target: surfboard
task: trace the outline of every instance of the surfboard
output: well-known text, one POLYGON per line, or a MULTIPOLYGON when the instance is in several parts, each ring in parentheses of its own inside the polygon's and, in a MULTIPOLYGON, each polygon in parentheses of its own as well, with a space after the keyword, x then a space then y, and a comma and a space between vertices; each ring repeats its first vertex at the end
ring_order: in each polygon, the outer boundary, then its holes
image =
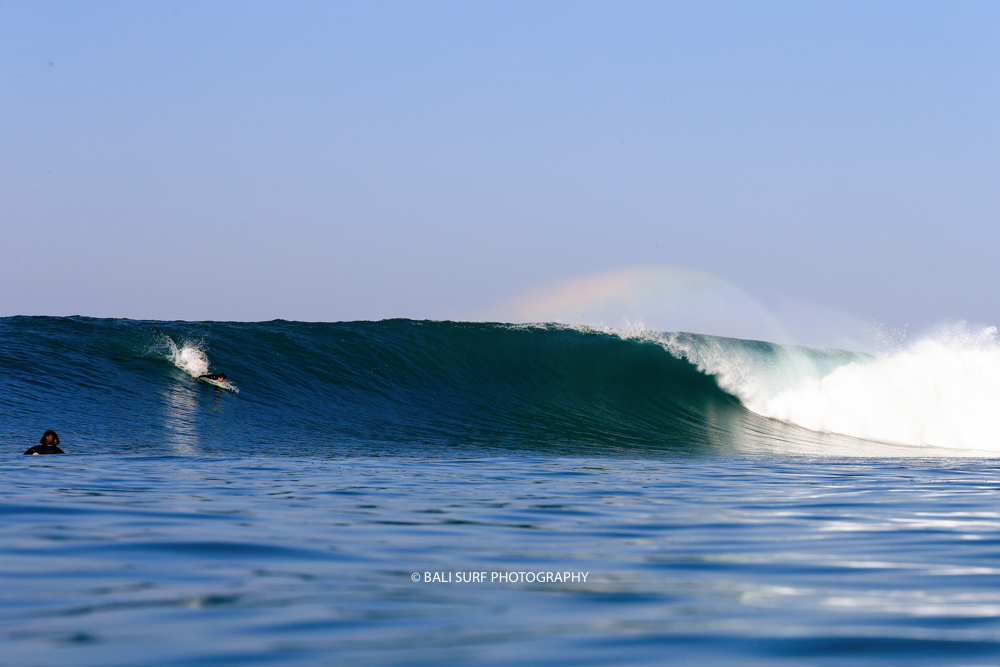
POLYGON ((227 381, 229 380, 221 381, 208 378, 195 378, 201 381, 215 386, 224 389, 231 391, 235 393, 239 393, 239 389, 234 385, 233 385, 227 381))

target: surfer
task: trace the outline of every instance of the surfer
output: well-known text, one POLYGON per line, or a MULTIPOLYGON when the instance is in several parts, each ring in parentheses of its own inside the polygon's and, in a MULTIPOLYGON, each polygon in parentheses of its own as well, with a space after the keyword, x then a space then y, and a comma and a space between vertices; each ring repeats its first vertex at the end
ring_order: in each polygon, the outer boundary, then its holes
POLYGON ((223 372, 219 374, 205 374, 198 376, 198 379, 205 379, 217 381, 222 382, 226 380, 226 376, 223 372))
POLYGON ((40 440, 40 444, 30 448, 23 454, 28 455, 61 454, 65 453, 59 447, 59 438, 55 431, 47 429, 40 440))

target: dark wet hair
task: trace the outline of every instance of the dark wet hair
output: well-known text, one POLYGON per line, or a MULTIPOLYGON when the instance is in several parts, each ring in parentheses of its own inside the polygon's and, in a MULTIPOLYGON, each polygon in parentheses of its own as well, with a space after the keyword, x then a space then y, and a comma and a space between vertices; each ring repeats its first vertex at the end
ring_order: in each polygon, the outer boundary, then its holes
POLYGON ((226 378, 226 377, 225 373, 220 373, 218 377, 220 381, 221 380, 225 380, 226 378))
POLYGON ((46 430, 39 442, 44 445, 52 444, 53 445, 59 445, 59 440, 58 436, 55 431, 51 430, 46 430))

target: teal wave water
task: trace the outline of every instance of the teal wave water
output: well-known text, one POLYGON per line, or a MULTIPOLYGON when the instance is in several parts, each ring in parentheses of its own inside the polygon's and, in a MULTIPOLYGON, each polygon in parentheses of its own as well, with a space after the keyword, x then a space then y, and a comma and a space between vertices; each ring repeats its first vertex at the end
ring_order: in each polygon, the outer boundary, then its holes
POLYGON ((522 449, 526 447, 565 453, 669 452, 768 447, 844 447, 844 442, 754 413, 743 406, 738 393, 719 387, 733 379, 701 366, 709 355, 743 361, 742 373, 758 372, 758 384, 793 383, 804 373, 825 375, 838 366, 865 360, 865 355, 694 335, 604 331, 551 325, 537 326, 399 320, 325 324, 276 321, 263 323, 192 323, 63 318, 14 317, 0 320, 0 390, 9 398, 0 409, 8 440, 26 441, 47 428, 57 428, 64 442, 80 451, 189 451, 227 453, 320 453, 382 445, 397 451, 420 447, 522 449), (196 382, 195 374, 224 371, 238 393, 196 382))

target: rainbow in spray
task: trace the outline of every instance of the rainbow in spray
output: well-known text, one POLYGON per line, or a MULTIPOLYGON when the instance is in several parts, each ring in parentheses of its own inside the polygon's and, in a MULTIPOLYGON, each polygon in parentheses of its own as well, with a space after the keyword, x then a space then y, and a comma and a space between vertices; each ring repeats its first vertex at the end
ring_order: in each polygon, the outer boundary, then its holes
POLYGON ((762 304, 742 290, 722 279, 709 274, 675 267, 646 266, 630 268, 576 277, 519 295, 497 309, 498 319, 516 322, 547 322, 602 327, 623 328, 639 326, 660 331, 689 331, 707 334, 780 341, 788 339, 788 334, 782 325, 762 304))

